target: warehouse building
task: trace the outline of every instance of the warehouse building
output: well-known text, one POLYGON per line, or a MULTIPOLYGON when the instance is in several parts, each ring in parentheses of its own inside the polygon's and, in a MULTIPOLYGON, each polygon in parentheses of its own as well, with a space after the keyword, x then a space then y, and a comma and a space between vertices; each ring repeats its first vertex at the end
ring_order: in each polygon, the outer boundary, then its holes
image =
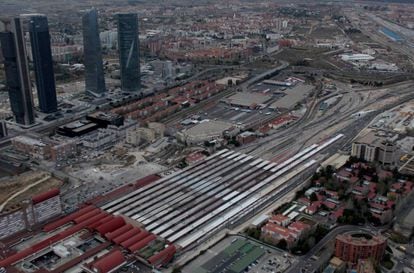
POLYGON ((179 141, 188 145, 194 145, 202 143, 206 141, 220 140, 223 139, 225 134, 228 136, 235 136, 240 132, 240 128, 239 128, 231 123, 217 120, 207 120, 209 121, 202 122, 188 129, 185 129, 178 133, 177 133, 176 137, 179 141))
POLYGON ((261 93, 239 92, 237 92, 237 93, 229 97, 222 99, 221 101, 229 105, 236 107, 252 109, 254 109, 260 105, 269 102, 272 98, 272 96, 261 93))

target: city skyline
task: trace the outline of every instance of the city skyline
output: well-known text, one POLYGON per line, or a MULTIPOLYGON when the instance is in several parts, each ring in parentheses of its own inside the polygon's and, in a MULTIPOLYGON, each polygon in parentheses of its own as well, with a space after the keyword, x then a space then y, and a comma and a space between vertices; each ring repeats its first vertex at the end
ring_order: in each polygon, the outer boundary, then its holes
POLYGON ((51 1, 5 0, 0 5, 3 15, 0 21, 0 272, 43 273, 414 273, 414 4, 397 1, 349 1, 185 0, 51 1))

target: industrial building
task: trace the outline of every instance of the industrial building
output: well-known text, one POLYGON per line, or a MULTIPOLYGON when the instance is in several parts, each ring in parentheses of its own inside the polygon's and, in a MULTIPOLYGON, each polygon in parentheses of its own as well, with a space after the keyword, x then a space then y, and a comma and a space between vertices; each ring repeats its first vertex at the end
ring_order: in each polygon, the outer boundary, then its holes
POLYGON ((110 125, 118 126, 122 126, 124 123, 124 117, 121 115, 115 113, 109 112, 103 112, 100 111, 93 113, 86 116, 86 119, 99 125, 100 128, 105 128, 110 125))
POLYGON ((61 126, 57 128, 57 133, 64 136, 71 137, 78 137, 86 134, 96 130, 100 128, 98 124, 88 120, 78 120, 80 121, 75 121, 61 126))
POLYGON ((225 227, 238 224, 242 218, 254 216, 255 211, 279 198, 297 186, 299 174, 308 173, 315 171, 316 161, 311 158, 343 137, 338 135, 322 143, 310 146, 283 162, 277 163, 225 149, 205 158, 186 168, 163 177, 152 175, 87 202, 81 209, 42 226, 42 232, 37 235, 23 235, 33 239, 30 244, 20 245, 19 236, 10 237, 10 243, 19 247, 19 251, 8 253, 0 263, 0 267, 28 272, 39 270, 39 272, 64 272, 69 269, 73 272, 91 271, 100 272, 110 272, 137 260, 149 266, 160 267, 168 264, 178 251, 184 252, 201 243, 225 227))
POLYGON ((314 86, 301 83, 299 83, 294 86, 294 87, 286 89, 285 91, 281 92, 284 96, 273 103, 268 107, 271 109, 290 109, 306 99, 314 88, 314 86))
POLYGON ((253 93, 247 92, 239 92, 229 97, 222 100, 223 102, 236 107, 255 109, 258 105, 264 104, 272 99, 272 95, 260 94, 253 93))
POLYGON ((342 137, 341 134, 324 143, 312 145, 281 164, 275 163, 225 149, 187 168, 160 179, 155 182, 123 196, 101 207, 106 212, 127 217, 145 226, 145 229, 184 249, 200 241, 205 236, 218 230, 227 224, 233 224, 239 218, 244 216, 262 204, 273 194, 279 194, 289 189, 289 180, 294 176, 304 171, 314 165, 315 161, 306 161, 314 155, 342 137))
POLYGON ((340 56, 343 61, 370 61, 375 59, 376 58, 368 54, 344 54, 340 56))
POLYGON ((202 143, 205 141, 215 141, 223 139, 225 132, 229 133, 231 136, 235 136, 240 132, 240 128, 239 128, 231 123, 217 120, 208 120, 200 123, 188 129, 183 130, 176 135, 177 139, 183 143, 190 145, 202 143))

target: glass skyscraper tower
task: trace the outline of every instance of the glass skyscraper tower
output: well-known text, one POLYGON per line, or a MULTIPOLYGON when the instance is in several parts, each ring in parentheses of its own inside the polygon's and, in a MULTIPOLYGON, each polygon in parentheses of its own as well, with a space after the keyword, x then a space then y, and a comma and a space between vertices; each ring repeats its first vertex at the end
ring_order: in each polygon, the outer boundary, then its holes
POLYGON ((8 90, 11 107, 16 122, 20 124, 27 125, 33 124, 35 121, 32 93, 28 67, 25 43, 23 36, 22 26, 20 18, 14 18, 9 21, 2 21, 4 29, 0 30, 0 39, 4 62, 6 78, 6 83, 8 90))
POLYGON ((101 47, 99 32, 97 13, 96 9, 91 9, 84 14, 82 19, 83 29, 84 62, 85 68, 85 87, 87 92, 96 96, 102 96, 105 91, 105 81, 103 67, 101 47))
POLYGON ((137 14, 131 13, 124 13, 120 14, 117 14, 118 32, 118 37, 119 57, 121 73, 121 87, 123 91, 138 91, 140 88, 140 72, 139 49, 139 40, 138 19, 137 14))
POLYGON ((57 103, 55 82, 54 75, 52 56, 47 16, 41 15, 36 15, 30 17, 29 29, 32 53, 33 56, 34 68, 36 79, 36 84, 40 110, 45 113, 57 112, 57 103))

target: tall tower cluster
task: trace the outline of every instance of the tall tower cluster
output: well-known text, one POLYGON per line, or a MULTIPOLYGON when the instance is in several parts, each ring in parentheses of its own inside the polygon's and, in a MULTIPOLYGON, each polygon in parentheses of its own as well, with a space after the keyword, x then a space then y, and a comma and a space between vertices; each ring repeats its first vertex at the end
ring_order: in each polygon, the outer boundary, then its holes
MULTIPOLYGON (((139 34, 138 23, 138 16, 134 13, 121 13, 116 15, 118 31, 118 46, 119 60, 121 75, 121 90, 131 92, 139 91, 141 83, 140 78, 139 34)), ((85 68, 86 74, 85 79, 86 87, 86 91, 96 95, 102 95, 105 91, 105 85, 102 61, 101 45, 99 37, 98 15, 96 9, 92 9, 85 12, 83 16, 83 32, 85 68)))
MULTIPOLYGON (((1 48, 4 60, 7 87, 12 111, 16 122, 23 125, 32 125, 35 121, 35 115, 30 76, 28 67, 22 19, 28 20, 29 31, 39 106, 39 110, 44 113, 52 113, 58 110, 53 63, 49 29, 47 16, 39 14, 31 14, 9 19, 1 19, 0 24, 0 36, 1 48)), ((121 87, 123 91, 132 92, 139 91, 141 86, 140 73, 139 39, 138 20, 137 14, 131 13, 117 14, 119 59, 121 74, 121 87)), ((92 9, 85 12, 82 19, 84 50, 85 80, 85 91, 95 96, 103 96, 106 92, 101 45, 99 36, 98 15, 96 9, 92 9)))

